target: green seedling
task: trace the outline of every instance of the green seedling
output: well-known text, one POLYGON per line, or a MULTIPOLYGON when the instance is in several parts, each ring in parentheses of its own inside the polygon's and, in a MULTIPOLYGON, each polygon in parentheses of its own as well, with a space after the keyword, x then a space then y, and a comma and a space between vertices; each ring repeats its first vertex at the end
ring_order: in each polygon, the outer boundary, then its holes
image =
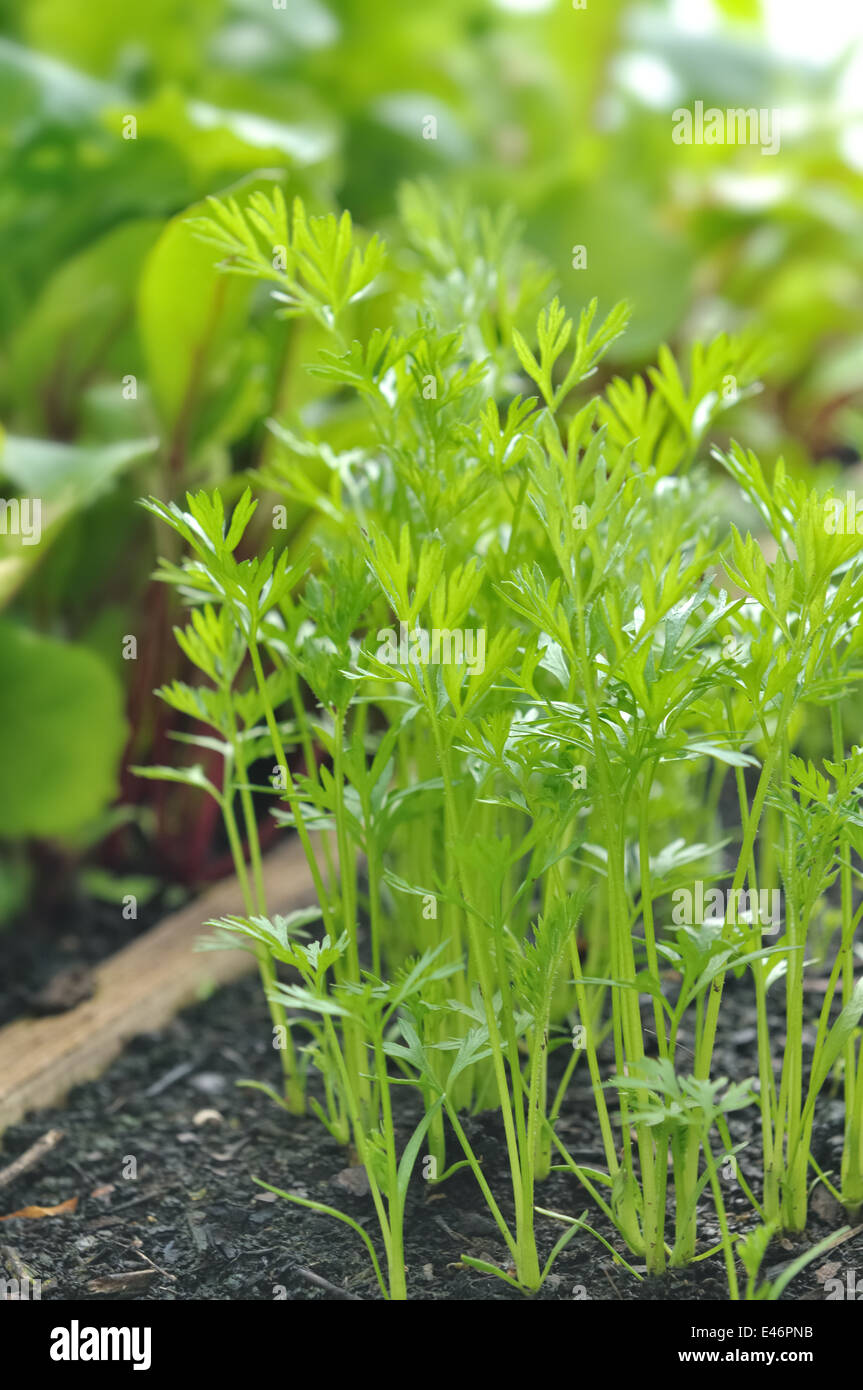
POLYGON ((850 1211, 863 1204, 863 993, 857 980, 860 756, 845 747, 863 667, 863 540, 824 528, 824 499, 776 464, 770 482, 757 458, 734 444, 708 461, 708 434, 755 383, 752 344, 723 336, 680 361, 665 347, 650 375, 591 393, 601 360, 626 326, 626 307, 568 315, 503 215, 451 217, 406 189, 399 210, 410 273, 345 218, 315 218, 258 193, 245 205, 216 203, 197 229, 220 249, 223 269, 268 285, 296 350, 308 352, 312 396, 271 424, 271 448, 252 485, 298 521, 290 557, 279 534, 257 554, 260 523, 270 514, 243 492, 229 517, 219 493, 145 504, 184 540, 189 553, 159 570, 192 611, 177 640, 200 680, 158 692, 183 716, 212 730, 181 734, 200 748, 201 767, 143 769, 145 775, 190 781, 219 801, 245 899, 245 912, 216 925, 218 939, 242 942, 257 955, 285 1072, 279 1103, 313 1112, 365 1164, 385 1257, 350 1215, 302 1200, 351 1224, 368 1246, 384 1297, 405 1297, 403 1234, 410 1176, 423 1144, 434 1181, 469 1166, 501 1234, 509 1263, 479 1267, 534 1292, 585 1218, 555 1213, 569 1228, 549 1253, 537 1249, 535 1217, 541 1185, 553 1166, 568 1171, 651 1276, 715 1252, 698 1250, 700 1215, 713 1199, 732 1299, 740 1289, 719 1170, 735 1157, 728 1114, 744 1105, 758 1105, 764 1181, 739 1185, 768 1232, 805 1224, 813 1124, 825 1086, 843 1084, 847 1109, 841 1195, 850 1211), (264 899, 259 824, 267 796, 277 822, 299 838, 310 867, 322 940, 302 935, 316 917, 274 917, 264 899), (727 987, 754 995, 757 1085, 716 1079, 714 1057, 727 987), (577 1164, 556 1131, 578 1068, 586 1070, 605 1167, 577 1164), (804 977, 825 942, 831 892, 840 929, 811 1056, 804 1051, 804 977), (464 1125, 466 1112, 498 1109, 510 1175, 505 1193, 493 1190, 464 1125), (776 1078, 767 1001, 782 982, 788 1043, 776 1078), (406 1143, 399 1141, 392 1086, 411 1087, 423 1110, 406 1143), (728 477, 735 506, 769 534, 772 553, 727 520, 728 477), (782 899, 781 920, 752 909, 766 895, 782 899))

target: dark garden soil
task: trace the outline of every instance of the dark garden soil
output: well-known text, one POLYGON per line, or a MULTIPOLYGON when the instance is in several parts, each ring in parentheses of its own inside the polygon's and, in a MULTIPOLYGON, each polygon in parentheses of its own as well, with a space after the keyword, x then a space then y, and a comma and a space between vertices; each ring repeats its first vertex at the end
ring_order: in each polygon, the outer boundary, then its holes
MULTIPOLYGON (((249 976, 177 1018, 162 1034, 137 1037, 103 1078, 74 1090, 64 1108, 34 1115, 4 1135, 0 1170, 53 1127, 66 1136, 38 1165, 0 1190, 0 1217, 28 1206, 54 1207, 71 1199, 77 1204, 69 1214, 4 1220, 0 1228, 0 1260, 11 1276, 22 1262, 42 1284, 42 1299, 263 1300, 376 1299, 380 1295, 357 1233, 328 1217, 300 1209, 255 1187, 251 1176, 346 1210, 375 1237, 374 1210, 361 1173, 316 1120, 289 1117, 261 1092, 236 1086, 244 1078, 276 1083, 278 1071, 266 1008, 256 978, 249 976)), ((420 1300, 518 1300, 520 1295, 500 1281, 460 1265, 461 1254, 502 1264, 505 1251, 470 1173, 462 1170, 436 1190, 423 1181, 418 1168, 411 1186, 406 1239, 409 1297, 420 1300)), ((574 1237, 539 1295, 539 1300, 727 1300, 728 1292, 721 1254, 655 1281, 639 1282, 587 1232, 574 1237)), ((729 981, 715 1075, 750 1076, 754 1068, 755 1022, 746 985, 729 981)), ((558 1130, 575 1157, 586 1164, 603 1163, 589 1087, 575 1082, 558 1130)), ((772 1278, 796 1255, 844 1224, 844 1214, 821 1186, 813 1194, 809 1229, 801 1240, 772 1245, 762 1273, 772 1278)), ((862 1232, 812 1263, 787 1289, 785 1300, 824 1299, 823 1280, 863 1264, 862 1232)), ((470 1119, 466 1127, 491 1185, 508 1215, 505 1151, 499 1126, 489 1115, 470 1119)), ((841 1156, 841 1098, 824 1097, 813 1152, 821 1168, 836 1173, 841 1156)), ((539 1205, 579 1216, 589 1205, 571 1174, 553 1173, 537 1195, 539 1205)), ((731 1116, 732 1138, 751 1143, 739 1159, 744 1176, 754 1183, 759 1163, 756 1112, 752 1109, 731 1116)), ((746 1230, 753 1216, 737 1184, 725 1184, 732 1229, 746 1230)), ((547 1252, 564 1228, 545 1218, 537 1220, 540 1253, 547 1252)), ((402 1139, 409 1135, 415 1102, 409 1090, 400 1088, 402 1139)), ((717 1241, 716 1221, 708 1202, 704 1209, 701 1250, 717 1241)), ((623 1253, 622 1243, 597 1212, 587 1217, 623 1253)), ((777 1024, 773 1055, 781 1055, 784 1040, 777 1024)))
POLYGON ((71 893, 64 900, 62 909, 37 910, 0 933, 0 959, 3 963, 0 978, 0 1027, 22 1016, 51 1015, 67 1011, 91 995, 93 969, 163 919, 167 912, 175 909, 190 896, 187 891, 171 889, 138 906, 136 919, 125 918, 117 902, 104 902, 71 893))

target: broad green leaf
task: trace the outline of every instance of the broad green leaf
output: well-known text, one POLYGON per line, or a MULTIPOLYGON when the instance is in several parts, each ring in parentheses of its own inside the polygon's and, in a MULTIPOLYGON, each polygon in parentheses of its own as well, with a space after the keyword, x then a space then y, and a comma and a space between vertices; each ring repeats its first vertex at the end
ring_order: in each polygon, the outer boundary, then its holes
POLYGON ((10 837, 71 835, 99 815, 116 793, 120 757, 126 737, 121 687, 110 670, 90 651, 28 632, 5 620, 0 623, 0 823, 0 835, 10 837))
POLYGON ((201 242, 187 222, 190 215, 205 211, 201 204, 171 221, 150 253, 143 267, 138 294, 138 322, 150 386, 167 433, 180 445, 187 445, 200 415, 216 394, 227 394, 232 386, 232 373, 238 369, 240 347, 250 291, 249 283, 219 273, 212 248, 201 242))

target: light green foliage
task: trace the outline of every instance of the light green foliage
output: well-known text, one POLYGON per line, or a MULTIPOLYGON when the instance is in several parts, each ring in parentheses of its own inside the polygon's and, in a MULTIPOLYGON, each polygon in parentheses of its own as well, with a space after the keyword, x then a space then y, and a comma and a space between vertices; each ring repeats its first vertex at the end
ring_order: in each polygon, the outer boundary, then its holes
POLYGON ((263 193, 252 194, 244 212, 233 199, 226 203, 210 198, 211 217, 189 220, 201 238, 225 253, 225 266, 240 275, 274 281, 279 287, 274 296, 289 317, 312 315, 326 328, 333 328, 344 309, 372 285, 383 265, 382 245, 376 236, 361 250, 353 238, 350 214, 308 217, 301 199, 295 198, 290 221, 281 189, 276 188, 270 197, 263 193))
POLYGON ((47 638, 39 638, 6 620, 0 623, 0 658, 4 673, 0 689, 0 763, 3 769, 3 795, 0 799, 0 835, 10 838, 68 836, 96 820, 116 793, 116 769, 126 736, 120 686, 108 668, 91 652, 47 638))
MULTIPOLYGON (((720 1168, 736 1157, 727 1117, 742 1107, 760 1107, 764 1190, 740 1186, 769 1230, 805 1224, 811 1130, 819 1094, 842 1063, 848 1112, 844 1199, 854 1207, 860 1171, 859 1023, 863 999, 853 974, 852 849, 861 844, 860 757, 843 744, 842 710, 859 677, 860 542, 824 530, 822 497, 777 463, 771 481, 755 456, 734 445, 718 457, 776 539, 775 559, 723 518, 719 491, 704 456, 727 376, 749 380, 752 349, 726 337, 694 350, 686 370, 664 348, 648 394, 642 381, 590 396, 590 377, 626 322, 622 306, 598 324, 594 303, 574 323, 556 298, 501 333, 500 305, 521 262, 514 246, 491 272, 509 226, 477 216, 444 251, 439 219, 408 198, 406 238, 423 268, 423 308, 406 299, 393 305, 394 326, 348 340, 341 323, 351 301, 389 273, 381 244, 356 237, 348 219, 319 219, 255 193, 246 204, 216 204, 199 230, 224 253, 223 270, 281 285, 291 316, 314 324, 321 398, 274 426, 274 448, 255 484, 309 508, 308 551, 247 549, 255 502, 247 489, 229 515, 219 491, 146 506, 182 538, 188 553, 158 571, 192 607, 177 640, 204 680, 159 691, 176 710, 212 727, 199 743, 223 752, 224 783, 204 786, 219 802, 238 855, 237 799, 252 852, 246 914, 216 923, 219 941, 243 939, 257 952, 275 1025, 285 1032, 283 1105, 312 1108, 339 1140, 352 1140, 367 1171, 386 1256, 386 1273, 372 1256, 384 1297, 405 1296, 402 1239, 410 1175, 424 1142, 441 1181, 453 1137, 494 1218, 513 1270, 466 1258, 465 1262, 533 1291, 585 1218, 574 1218, 543 1264, 535 1237, 536 1189, 555 1162, 574 1177, 650 1275, 693 1260, 707 1193, 716 1211, 732 1298, 740 1287, 720 1168), (271 918, 261 894, 259 848, 247 769, 259 759, 282 773, 272 792, 277 821, 298 831, 318 893, 322 940, 301 935, 311 917, 271 918), (842 930, 806 1085, 803 1072, 803 981, 813 924, 836 878, 842 880, 842 930), (714 1076, 713 1057, 727 979, 755 990, 758 1085, 714 1076), (575 1068, 588 1071, 605 1169, 578 1164, 555 1129, 575 1068), (506 1196, 491 1190, 462 1120, 465 1110, 498 1106, 512 1183, 506 1196), (780 890, 784 912, 770 925, 742 907, 677 920, 671 904, 705 884, 730 896, 780 890), (773 1074, 765 995, 783 978, 789 1034, 780 1078, 773 1074), (417 1090, 424 1115, 399 1153, 393 1115, 394 1086, 417 1090), (817 764, 794 752, 805 710, 827 736, 817 764), (473 294, 461 330, 449 323, 446 286, 454 276, 473 294), (285 270, 275 272, 263 246, 278 235, 288 249, 285 270), (739 828, 720 813, 724 788, 739 808, 739 828), (273 962, 294 966, 301 983, 279 983, 273 962)), ((200 768, 148 770, 206 785, 200 768)), ((287 1198, 355 1224, 343 1213, 282 1192, 287 1198)))

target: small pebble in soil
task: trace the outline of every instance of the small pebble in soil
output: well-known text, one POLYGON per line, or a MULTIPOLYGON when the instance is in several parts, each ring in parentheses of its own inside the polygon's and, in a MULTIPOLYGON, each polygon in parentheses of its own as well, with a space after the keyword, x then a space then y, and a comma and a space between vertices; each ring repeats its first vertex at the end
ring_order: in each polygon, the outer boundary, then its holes
POLYGON ((348 1167, 337 1173, 333 1181, 343 1189, 357 1196, 364 1196, 370 1191, 368 1178, 365 1168, 357 1167, 348 1167))
POLYGON ((483 1212, 464 1210, 457 1213, 452 1222, 460 1231, 468 1235, 482 1235, 497 1232, 497 1227, 491 1217, 486 1217, 483 1212))
POLYGON ((228 1084, 226 1077, 222 1073, 210 1072, 201 1072, 190 1078, 190 1084, 197 1090, 206 1095, 215 1095, 224 1091, 228 1084))

